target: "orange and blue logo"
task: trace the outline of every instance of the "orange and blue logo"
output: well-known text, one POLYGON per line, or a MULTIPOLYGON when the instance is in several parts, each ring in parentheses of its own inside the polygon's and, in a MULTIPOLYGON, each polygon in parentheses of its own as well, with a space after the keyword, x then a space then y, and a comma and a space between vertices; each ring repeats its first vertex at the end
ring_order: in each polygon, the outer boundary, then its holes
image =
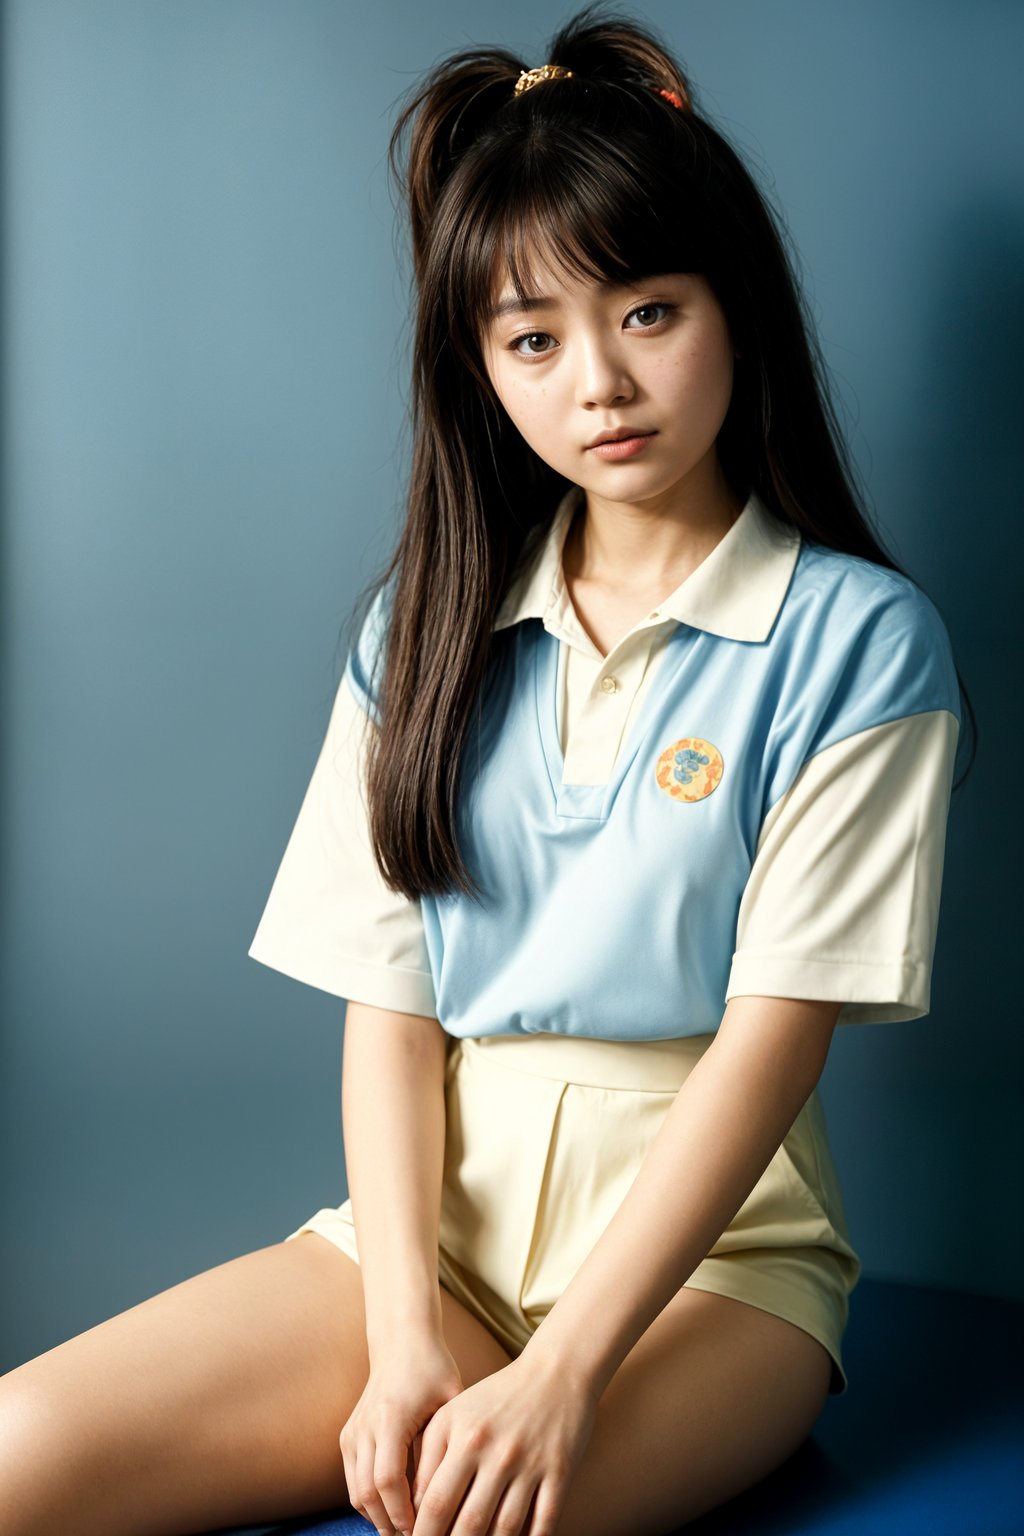
POLYGON ((655 764, 655 776, 659 788, 673 799, 682 803, 690 803, 702 800, 711 794, 721 781, 724 765, 721 753, 712 743, 703 738, 680 738, 661 753, 655 764))

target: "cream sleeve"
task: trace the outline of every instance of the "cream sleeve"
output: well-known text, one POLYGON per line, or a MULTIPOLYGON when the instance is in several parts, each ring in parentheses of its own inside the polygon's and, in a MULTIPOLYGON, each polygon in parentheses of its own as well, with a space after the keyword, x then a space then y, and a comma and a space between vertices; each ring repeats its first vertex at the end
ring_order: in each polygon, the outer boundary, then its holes
POLYGON ((931 971, 938 923, 946 830, 959 721, 949 709, 940 708, 891 720, 840 739, 807 759, 790 789, 770 809, 761 828, 755 856, 739 907, 736 942, 725 996, 753 994, 842 1001, 838 1023, 873 1023, 917 1019, 929 1012, 931 971))
POLYGON ((250 957, 293 978, 344 998, 398 1011, 436 1017, 436 1003, 419 904, 386 887, 374 859, 369 838, 365 784, 365 749, 375 724, 353 692, 351 661, 338 688, 323 745, 249 951, 250 957))

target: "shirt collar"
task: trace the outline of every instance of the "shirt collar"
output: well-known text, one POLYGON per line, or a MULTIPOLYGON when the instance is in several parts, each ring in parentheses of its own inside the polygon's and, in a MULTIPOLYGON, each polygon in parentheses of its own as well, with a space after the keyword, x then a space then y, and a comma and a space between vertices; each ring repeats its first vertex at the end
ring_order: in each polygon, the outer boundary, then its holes
MULTIPOLYGON (((739 516, 705 559, 658 607, 659 621, 667 617, 731 640, 760 641, 767 639, 786 593, 801 546, 801 532, 771 515, 755 492, 751 494, 739 516)), ((563 496, 531 562, 507 594, 492 628, 497 630, 532 616, 558 625, 571 605, 562 569, 562 549, 573 515, 583 496, 582 488, 573 485, 563 496)))

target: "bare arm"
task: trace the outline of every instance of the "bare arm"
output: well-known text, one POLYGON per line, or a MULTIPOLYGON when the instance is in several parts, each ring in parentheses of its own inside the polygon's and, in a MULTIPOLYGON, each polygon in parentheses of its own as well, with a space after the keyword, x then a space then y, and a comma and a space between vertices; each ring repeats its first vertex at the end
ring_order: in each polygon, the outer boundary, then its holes
POLYGON ((441 1334, 441 1309, 438 1276, 438 1240, 445 1129, 444 1079, 447 1037, 437 1020, 349 1001, 346 1015, 341 1093, 344 1149, 363 1280, 369 1356, 394 1343, 395 1334, 441 1334))
POLYGON ((563 1378, 567 1372, 598 1397, 632 1347, 715 1244, 764 1171, 821 1075, 839 1008, 839 1003, 740 995, 730 1000, 717 1034, 680 1089, 622 1203, 574 1277, 526 1346, 523 1357, 563 1378))

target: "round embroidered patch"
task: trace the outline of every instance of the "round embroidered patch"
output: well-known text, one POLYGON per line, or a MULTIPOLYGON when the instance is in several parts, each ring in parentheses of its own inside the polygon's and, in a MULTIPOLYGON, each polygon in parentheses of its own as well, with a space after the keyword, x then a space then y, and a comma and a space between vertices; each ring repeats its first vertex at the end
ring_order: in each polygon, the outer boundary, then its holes
POLYGON ((722 756, 718 749, 707 740, 695 737, 679 739, 659 755, 655 767, 655 774, 658 787, 675 800, 686 803, 702 800, 712 793, 721 780, 724 767, 722 756))

